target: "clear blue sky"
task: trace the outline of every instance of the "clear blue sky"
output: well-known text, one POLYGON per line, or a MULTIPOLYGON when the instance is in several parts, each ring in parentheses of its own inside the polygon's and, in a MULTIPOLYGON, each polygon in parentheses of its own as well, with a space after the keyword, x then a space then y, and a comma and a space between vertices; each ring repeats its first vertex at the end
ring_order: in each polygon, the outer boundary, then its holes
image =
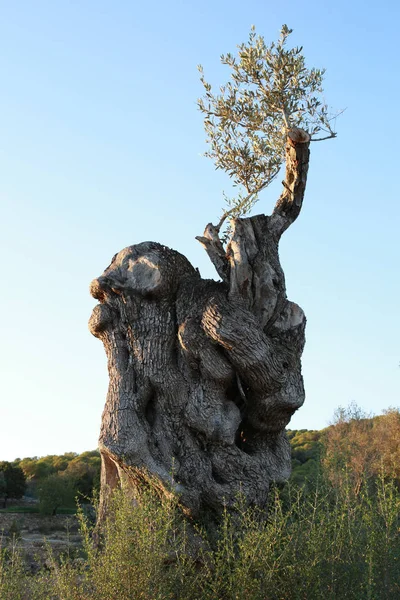
MULTIPOLYGON (((229 180, 200 155, 205 149, 201 115, 196 111, 196 98, 202 93, 195 65, 202 62, 208 79, 222 84, 228 76, 218 57, 246 39, 252 23, 271 42, 284 22, 294 29, 293 43, 303 45, 309 66, 326 67, 325 97, 333 108, 348 108, 337 123, 338 139, 313 145, 307 192, 301 217, 286 233, 280 250, 290 298, 302 306, 308 318, 307 340, 303 363, 307 400, 292 421, 292 428, 322 428, 328 423, 336 407, 354 401, 372 413, 400 404, 399 247, 400 203, 397 180, 399 171, 397 107, 400 90, 398 41, 399 3, 394 1, 368 2, 265 1, 137 2, 131 1, 1 1, 0 40, 0 179, 2 275, 1 280, 1 410, 0 459, 94 449, 107 389, 106 359, 101 343, 90 336, 86 325, 95 301, 88 294, 88 283, 105 269, 114 253, 128 245, 151 239, 184 252, 204 276, 214 276, 206 255, 194 237, 201 234, 206 223, 220 216, 222 190, 230 191, 229 180)), ((274 185, 257 205, 257 212, 270 211, 280 190, 274 185)))

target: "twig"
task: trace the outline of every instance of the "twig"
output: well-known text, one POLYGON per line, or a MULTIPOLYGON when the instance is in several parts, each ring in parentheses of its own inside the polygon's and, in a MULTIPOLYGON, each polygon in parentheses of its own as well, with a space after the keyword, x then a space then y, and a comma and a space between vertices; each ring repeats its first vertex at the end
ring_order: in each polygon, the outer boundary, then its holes
POLYGON ((323 141, 329 139, 331 139, 337 137, 337 134, 333 132, 329 135, 321 138, 312 138, 312 136, 310 141, 314 142, 315 141, 323 141))

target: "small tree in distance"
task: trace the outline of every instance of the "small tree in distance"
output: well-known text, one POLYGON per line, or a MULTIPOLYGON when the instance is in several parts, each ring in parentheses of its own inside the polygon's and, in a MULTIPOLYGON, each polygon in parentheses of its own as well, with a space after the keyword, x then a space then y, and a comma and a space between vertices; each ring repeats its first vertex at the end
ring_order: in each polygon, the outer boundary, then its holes
POLYGON ((21 468, 13 465, 10 462, 4 461, 0 463, 0 493, 3 498, 3 508, 6 508, 8 499, 19 499, 23 497, 26 489, 26 478, 21 468))
POLYGON ((3 471, 0 471, 0 498, 4 498, 6 497, 6 493, 7 485, 4 473, 3 471))
POLYGON ((63 474, 56 473, 49 476, 42 481, 40 483, 38 487, 39 509, 42 514, 56 515, 58 510, 62 507, 74 507, 75 501, 74 482, 71 478, 63 474))

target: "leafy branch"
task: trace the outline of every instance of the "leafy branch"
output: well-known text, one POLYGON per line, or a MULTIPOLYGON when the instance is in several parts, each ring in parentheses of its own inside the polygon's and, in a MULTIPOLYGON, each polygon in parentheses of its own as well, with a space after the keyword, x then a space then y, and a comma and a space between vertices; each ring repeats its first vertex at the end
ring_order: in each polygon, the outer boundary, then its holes
POLYGON ((297 128, 304 129, 310 136, 312 142, 335 137, 327 107, 323 100, 322 82, 325 70, 306 68, 301 46, 287 49, 287 40, 292 31, 284 24, 278 41, 267 46, 262 36, 257 35, 253 25, 247 43, 239 44, 237 58, 229 53, 221 56, 221 62, 231 68, 231 79, 220 88, 220 93, 213 93, 212 86, 206 81, 202 66, 198 67, 205 94, 198 101, 199 110, 204 114, 204 123, 209 149, 205 154, 213 160, 217 169, 223 169, 232 178, 235 187, 240 188, 236 197, 230 199, 225 196, 227 206, 217 227, 218 232, 228 217, 241 216, 249 212, 257 201, 259 193, 269 185, 278 174, 285 159, 285 146, 288 133, 297 128))

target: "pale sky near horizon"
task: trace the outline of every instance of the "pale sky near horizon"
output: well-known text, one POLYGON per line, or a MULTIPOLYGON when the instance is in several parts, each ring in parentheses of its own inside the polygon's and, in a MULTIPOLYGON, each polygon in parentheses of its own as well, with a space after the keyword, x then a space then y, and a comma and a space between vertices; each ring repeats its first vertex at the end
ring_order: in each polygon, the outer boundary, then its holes
MULTIPOLYGON (((308 318, 303 366, 307 399, 291 421, 290 428, 325 428, 337 407, 355 403, 376 415, 389 406, 400 406, 399 223, 397 100, 400 96, 400 63, 397 45, 400 6, 396 1, 326 3, 318 1, 274 3, 266 1, 134 2, 24 0, 0 3, 0 186, 2 271, 0 369, 0 460, 95 449, 108 382, 105 354, 101 343, 88 333, 87 322, 95 302, 88 293, 89 282, 103 271, 114 254, 125 246, 147 240, 155 240, 183 252, 205 277, 215 277, 207 256, 195 238, 209 221, 217 221, 223 205, 222 190, 230 192, 230 180, 201 155, 205 150, 202 120, 195 103, 202 91, 196 67, 201 62, 211 83, 223 84, 230 72, 219 64, 219 56, 246 40, 252 23, 268 42, 277 38, 283 22, 293 29, 292 44, 303 46, 308 66, 326 67, 325 94, 330 107, 347 109, 337 122, 338 139, 312 145, 309 178, 303 210, 297 222, 285 233, 280 250, 290 299, 301 305, 308 318)), ((280 191, 279 181, 264 193, 254 212, 270 212, 280 191)))

